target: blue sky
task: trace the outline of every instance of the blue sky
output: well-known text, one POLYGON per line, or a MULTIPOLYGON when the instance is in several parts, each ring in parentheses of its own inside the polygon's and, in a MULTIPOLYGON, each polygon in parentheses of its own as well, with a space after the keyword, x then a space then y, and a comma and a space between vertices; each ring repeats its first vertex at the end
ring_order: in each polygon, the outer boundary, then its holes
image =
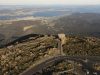
POLYGON ((27 5, 32 4, 33 4, 37 5, 35 4, 40 5, 54 5, 59 4, 63 5, 61 4, 66 5, 95 5, 100 4, 100 0, 0 0, 0 5, 7 5, 5 4, 10 5, 19 5, 17 4, 22 5, 20 4, 24 5, 22 4, 29 4, 27 5))

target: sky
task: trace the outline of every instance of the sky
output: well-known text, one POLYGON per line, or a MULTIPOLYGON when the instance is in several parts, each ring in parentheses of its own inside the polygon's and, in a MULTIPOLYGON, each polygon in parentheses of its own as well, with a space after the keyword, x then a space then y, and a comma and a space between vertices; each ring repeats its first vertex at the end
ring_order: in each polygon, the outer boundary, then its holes
POLYGON ((65 5, 96 5, 100 4, 100 0, 0 0, 0 5, 23 5, 27 4, 28 5, 33 5, 31 4, 36 5, 58 5, 56 4, 65 5))

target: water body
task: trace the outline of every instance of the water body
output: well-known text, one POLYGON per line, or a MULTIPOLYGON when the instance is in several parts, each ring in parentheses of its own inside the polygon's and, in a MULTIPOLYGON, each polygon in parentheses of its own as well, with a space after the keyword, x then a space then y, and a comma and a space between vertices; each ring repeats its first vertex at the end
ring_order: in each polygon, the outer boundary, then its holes
POLYGON ((68 11, 41 11, 43 12, 38 12, 34 14, 33 15, 33 16, 38 17, 51 17, 56 16, 60 16, 68 14, 68 11))
POLYGON ((48 17, 61 16, 68 14, 71 14, 71 12, 67 11, 58 11, 54 10, 56 11, 43 11, 37 12, 33 14, 29 15, 25 15, 15 16, 17 15, 13 16, 0 16, 0 20, 8 20, 12 19, 23 18, 28 16, 39 17, 48 17))
POLYGON ((23 16, 25 15, 20 15, 22 16, 0 16, 0 20, 10 20, 14 19, 27 17, 27 15, 23 16))

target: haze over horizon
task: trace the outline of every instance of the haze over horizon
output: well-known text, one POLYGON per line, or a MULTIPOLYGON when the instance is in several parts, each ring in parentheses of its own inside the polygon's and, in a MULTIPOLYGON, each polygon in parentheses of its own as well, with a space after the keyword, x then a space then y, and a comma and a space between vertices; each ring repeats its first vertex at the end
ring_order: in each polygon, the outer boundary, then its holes
POLYGON ((100 5, 100 0, 0 0, 0 5, 100 5))

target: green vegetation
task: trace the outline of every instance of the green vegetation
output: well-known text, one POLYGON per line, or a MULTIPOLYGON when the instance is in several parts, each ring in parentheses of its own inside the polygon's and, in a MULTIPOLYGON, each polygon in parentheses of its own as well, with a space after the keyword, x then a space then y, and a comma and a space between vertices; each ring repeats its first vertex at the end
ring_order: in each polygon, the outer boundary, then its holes
POLYGON ((57 44, 55 41, 54 37, 43 36, 45 37, 40 37, 34 40, 34 37, 28 40, 28 39, 25 41, 21 43, 16 43, 16 45, 12 45, 7 47, 8 48, 4 48, 0 49, 0 75, 19 75, 17 74, 21 73, 32 65, 36 63, 35 62, 41 59, 41 58, 45 58, 43 57, 48 54, 49 56, 48 52, 51 48, 55 48, 56 45, 54 44, 57 44))
POLYGON ((64 53, 66 53, 66 55, 68 55, 75 56, 73 55, 80 56, 100 56, 100 39, 99 38, 85 37, 87 38, 83 37, 66 37, 70 39, 68 40, 67 38, 67 41, 65 45, 63 45, 64 53))
POLYGON ((93 65, 93 68, 99 71, 100 71, 100 63, 97 63, 93 65))
MULTIPOLYGON (((69 62, 69 60, 65 61, 65 60, 62 60, 62 61, 56 62, 54 64, 49 66, 49 67, 45 67, 45 69, 44 68, 42 73, 38 73, 39 75, 48 75, 48 74, 51 74, 51 75, 75 75, 75 74, 73 74, 73 70, 74 70, 74 64, 77 65, 77 67, 80 65, 78 63, 71 61, 69 62), (73 64, 73 63, 75 63, 73 64)), ((37 75, 37 73, 35 75, 37 75)), ((77 70, 79 70, 77 69, 77 70)))
MULTIPOLYGON (((57 49, 58 47, 57 37, 56 39, 55 36, 51 36, 45 35, 46 36, 37 37, 39 38, 34 37, 30 37, 30 38, 21 42, 18 42, 13 45, 7 46, 9 47, 1 48, 0 51, 0 74, 3 75, 17 75, 21 73, 31 66, 32 65, 37 65, 35 64, 41 60, 41 59, 45 60, 45 58, 51 57, 56 55, 59 54, 60 51, 57 49)), ((80 56, 100 56, 100 40, 99 38, 89 37, 75 37, 69 36, 71 37, 66 36, 66 44, 63 45, 63 50, 66 55, 75 56, 73 55, 80 56)), ((45 70, 43 71, 52 71, 54 72, 63 71, 67 70, 72 69, 73 65, 71 63, 63 61, 64 62, 55 62, 55 63, 52 67, 52 65, 45 70)), ((72 75, 71 73, 70 75, 72 75)))

